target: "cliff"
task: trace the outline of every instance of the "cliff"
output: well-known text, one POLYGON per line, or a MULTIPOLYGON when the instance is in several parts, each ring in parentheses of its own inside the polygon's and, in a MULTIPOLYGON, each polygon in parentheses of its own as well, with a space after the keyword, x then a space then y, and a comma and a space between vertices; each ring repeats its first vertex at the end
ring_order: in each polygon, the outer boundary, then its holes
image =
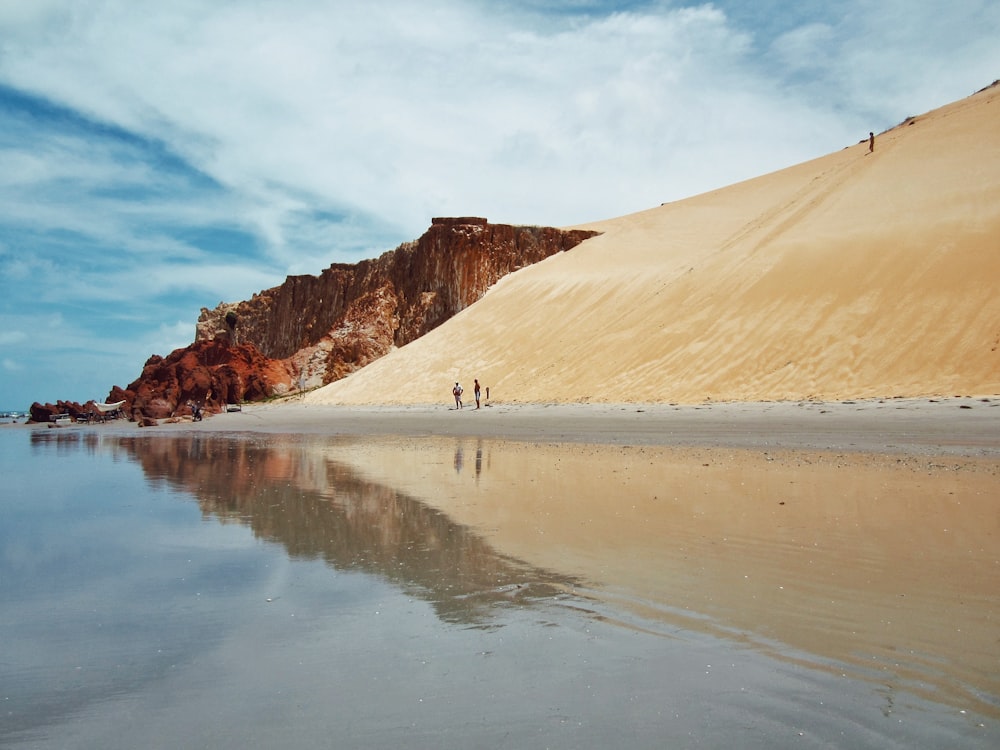
MULTIPOLYGON (((195 342, 164 357, 154 355, 148 359, 140 376, 126 388, 112 387, 108 402, 127 401, 123 413, 138 421, 190 415, 189 401, 200 404, 209 412, 225 409, 226 404, 263 399, 274 395, 333 382, 430 331, 479 299, 502 276, 571 248, 599 232, 492 224, 481 218, 435 218, 426 234, 376 258, 353 264, 333 264, 319 275, 289 276, 282 285, 257 293, 248 301, 221 304, 213 310, 202 309, 196 328, 195 342)), ((48 421, 53 413, 87 414, 88 407, 61 401, 56 405, 35 403, 31 409, 33 421, 48 421)))
POLYGON ((319 275, 290 276, 282 285, 260 292, 247 301, 221 304, 212 310, 202 309, 196 330, 196 341, 224 340, 234 344, 251 344, 267 357, 284 361, 295 376, 295 387, 312 387, 335 381, 430 331, 482 297, 487 289, 507 274, 571 248, 598 232, 492 224, 481 218, 436 218, 427 232, 415 242, 408 242, 374 259, 352 264, 333 264, 319 275))

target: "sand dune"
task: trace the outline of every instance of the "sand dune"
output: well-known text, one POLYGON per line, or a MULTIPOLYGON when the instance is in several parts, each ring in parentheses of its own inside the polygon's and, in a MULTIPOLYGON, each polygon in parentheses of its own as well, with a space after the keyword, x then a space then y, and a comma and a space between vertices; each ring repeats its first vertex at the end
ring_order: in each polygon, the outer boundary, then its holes
POLYGON ((452 382, 462 380, 470 401, 473 377, 490 388, 494 402, 701 402, 709 399, 754 401, 1000 393, 1000 86, 974 96, 919 117, 879 136, 872 155, 865 143, 769 175, 625 217, 584 225, 604 232, 574 249, 504 278, 483 299, 422 338, 308 397, 313 403, 382 404, 449 402, 452 382))

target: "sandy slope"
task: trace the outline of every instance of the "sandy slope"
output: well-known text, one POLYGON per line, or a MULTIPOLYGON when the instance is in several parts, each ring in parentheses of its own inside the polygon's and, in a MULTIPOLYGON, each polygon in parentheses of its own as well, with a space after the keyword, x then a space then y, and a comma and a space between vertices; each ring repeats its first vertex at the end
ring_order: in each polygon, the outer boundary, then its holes
POLYGON ((474 377, 490 389, 494 402, 686 402, 1000 393, 1000 87, 995 87, 880 135, 872 155, 866 143, 756 179, 625 217, 585 225, 605 232, 570 251, 504 278, 483 299, 428 335, 308 397, 314 403, 424 403, 449 401, 452 382, 462 380, 469 401, 474 377))

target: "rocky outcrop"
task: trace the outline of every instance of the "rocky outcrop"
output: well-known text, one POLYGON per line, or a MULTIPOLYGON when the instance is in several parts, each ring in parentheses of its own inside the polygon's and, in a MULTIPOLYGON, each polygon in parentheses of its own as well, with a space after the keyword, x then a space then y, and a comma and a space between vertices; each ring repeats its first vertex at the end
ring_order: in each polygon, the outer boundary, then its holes
POLYGON ((142 425, 155 424, 157 420, 192 416, 192 403, 209 413, 223 410, 227 404, 260 400, 288 391, 291 385, 291 376, 284 362, 264 357, 252 344, 232 345, 224 341, 202 341, 174 351, 166 357, 154 355, 148 359, 139 377, 125 388, 113 386, 106 403, 126 402, 119 411, 110 415, 101 412, 92 401, 84 404, 59 400, 56 404, 33 404, 30 410, 30 421, 53 423, 55 415, 68 415, 73 422, 103 421, 111 417, 123 416, 142 425))
POLYGON ((185 348, 176 350, 166 357, 155 355, 148 359, 140 376, 125 389, 113 388, 108 400, 126 400, 126 413, 136 420, 145 417, 156 419, 191 415, 190 403, 198 404, 207 412, 220 411, 230 403, 261 400, 288 389, 292 378, 283 363, 263 356, 254 346, 248 344, 232 345, 224 341, 202 341, 185 348))
POLYGON ((482 297, 491 285, 507 274, 571 248, 597 233, 588 231, 492 224, 481 218, 436 218, 420 240, 403 244, 377 258, 353 264, 333 264, 317 276, 290 276, 282 285, 260 292, 247 301, 219 305, 213 310, 203 309, 196 328, 196 341, 222 340, 235 344, 252 344, 269 358, 284 360, 295 377, 295 387, 315 387, 338 379, 426 333, 482 297))
POLYGON ((29 410, 29 421, 37 423, 53 423, 57 415, 68 415, 72 422, 87 421, 94 410, 93 402, 82 404, 75 402, 58 400, 55 404, 49 403, 44 404, 37 402, 33 403, 29 410))

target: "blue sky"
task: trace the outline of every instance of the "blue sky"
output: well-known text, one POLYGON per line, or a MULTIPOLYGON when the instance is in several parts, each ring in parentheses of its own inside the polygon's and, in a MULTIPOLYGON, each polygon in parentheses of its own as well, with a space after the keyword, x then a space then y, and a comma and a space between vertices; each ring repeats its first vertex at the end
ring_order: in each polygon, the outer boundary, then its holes
POLYGON ((147 358, 191 343, 200 308, 247 298, 293 274, 318 273, 330 264, 371 257, 421 235, 434 216, 479 215, 496 222, 563 226, 622 215, 709 190, 829 153, 927 110, 969 95, 1000 76, 1000 3, 973 0, 857 2, 650 2, 439 0, 356 3, 315 0, 173 0, 0 0, 0 408, 26 409, 33 401, 105 399, 111 386, 133 381, 147 358))

